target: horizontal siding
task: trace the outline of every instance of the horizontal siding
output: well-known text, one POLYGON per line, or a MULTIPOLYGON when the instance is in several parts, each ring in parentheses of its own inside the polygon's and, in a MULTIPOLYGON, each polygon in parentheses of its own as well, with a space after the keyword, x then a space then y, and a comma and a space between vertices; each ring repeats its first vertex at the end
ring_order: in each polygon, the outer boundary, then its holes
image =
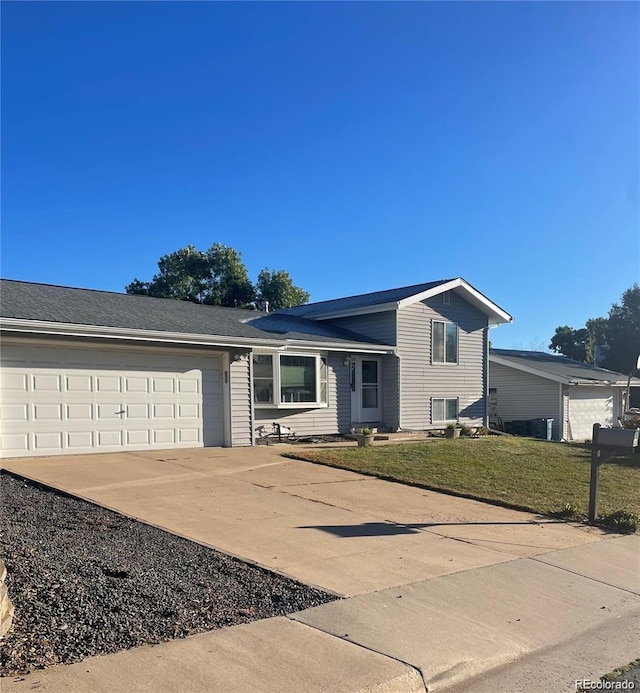
POLYGON ((450 292, 450 305, 444 305, 441 296, 401 308, 398 312, 398 348, 401 358, 401 411, 400 424, 403 429, 425 430, 432 427, 431 414, 431 398, 459 398, 459 421, 468 425, 480 425, 484 422, 486 409, 485 392, 486 340, 487 317, 454 292, 450 292), (431 324, 434 319, 456 323, 459 328, 458 361, 457 365, 431 364, 431 324))
POLYGON ((337 326, 366 336, 382 344, 396 345, 396 311, 386 311, 382 312, 344 318, 334 319, 326 322, 337 326))
POLYGON ((248 358, 235 361, 232 356, 230 363, 230 397, 231 419, 231 446, 247 446, 252 445, 251 402, 250 364, 251 354, 248 358))
POLYGON ((385 356, 382 360, 381 389, 381 396, 382 410, 381 415, 382 419, 381 423, 384 427, 395 431, 399 429, 399 395, 398 391, 399 375, 399 362, 396 356, 385 356))
POLYGON ((553 439, 558 440, 562 439, 563 421, 560 400, 560 384, 556 382, 497 363, 490 363, 489 372, 489 388, 496 388, 497 415, 501 417, 503 422, 517 420, 526 420, 536 418, 554 418, 552 433, 553 439))
POLYGON ((328 357, 328 394, 329 406, 324 408, 304 409, 298 409, 254 408, 254 429, 264 424, 269 431, 272 423, 278 423, 289 428, 297 435, 327 435, 348 432, 350 425, 350 396, 349 367, 343 364, 346 354, 340 353, 330 353, 328 357))

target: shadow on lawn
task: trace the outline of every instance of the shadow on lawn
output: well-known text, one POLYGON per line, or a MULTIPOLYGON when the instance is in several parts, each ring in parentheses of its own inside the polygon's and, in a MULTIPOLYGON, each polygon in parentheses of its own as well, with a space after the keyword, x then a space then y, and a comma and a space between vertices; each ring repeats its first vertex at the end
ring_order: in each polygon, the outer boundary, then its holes
POLYGON ((372 536, 389 536, 413 534, 419 533, 421 529, 449 526, 463 526, 467 525, 478 526, 530 525, 551 524, 562 524, 561 520, 546 519, 540 520, 505 522, 450 522, 412 523, 406 524, 386 522, 374 522, 351 525, 321 525, 299 526, 298 529, 315 529, 344 538, 372 536))

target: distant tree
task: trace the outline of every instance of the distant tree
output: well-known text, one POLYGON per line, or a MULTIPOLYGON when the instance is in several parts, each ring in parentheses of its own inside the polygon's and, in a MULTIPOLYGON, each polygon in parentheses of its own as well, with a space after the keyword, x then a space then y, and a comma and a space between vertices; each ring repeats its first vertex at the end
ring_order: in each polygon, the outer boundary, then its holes
POLYGON ((637 359, 640 354, 640 287, 637 283, 623 293, 620 304, 614 303, 609 312, 606 334, 608 349, 602 365, 606 368, 623 373, 630 373, 635 367, 637 359))
POLYGON ((267 305, 270 311, 282 309, 304 304, 309 301, 310 294, 299 287, 295 286, 288 272, 281 270, 273 271, 266 268, 259 273, 256 285, 256 289, 258 304, 263 306, 267 305))
POLYGON ((294 285, 288 273, 283 270, 271 271, 265 268, 260 273, 256 287, 251 282, 239 252, 220 243, 215 243, 205 253, 190 245, 161 257, 158 263, 159 271, 148 283, 135 278, 125 289, 127 293, 174 299, 213 305, 254 309, 256 299, 269 301, 270 309, 284 308, 308 302, 309 294, 294 285))
POLYGON ((557 327, 549 345, 549 349, 574 360, 587 362, 587 342, 588 334, 586 328, 576 330, 567 325, 557 327))
POLYGON ((613 303, 607 318, 600 317, 587 320, 584 328, 574 329, 566 325, 557 328, 549 346, 551 350, 573 359, 590 363, 595 363, 596 347, 603 347, 604 358, 599 365, 618 372, 627 373, 633 369, 640 351, 640 286, 636 283, 623 294, 620 304, 613 303))

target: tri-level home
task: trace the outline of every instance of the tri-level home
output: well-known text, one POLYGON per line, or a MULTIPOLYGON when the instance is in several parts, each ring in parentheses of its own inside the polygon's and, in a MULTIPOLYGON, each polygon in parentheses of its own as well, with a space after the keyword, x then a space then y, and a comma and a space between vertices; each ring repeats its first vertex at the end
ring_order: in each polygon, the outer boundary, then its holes
POLYGON ((2 338, 0 435, 2 455, 8 457, 189 447, 253 445, 257 432, 278 423, 301 435, 344 433, 363 425, 391 431, 435 429, 454 421, 473 426, 487 424, 488 356, 488 327, 511 321, 510 315, 460 277, 321 302, 272 313, 215 307, 165 299, 6 280, 0 285, 2 338))

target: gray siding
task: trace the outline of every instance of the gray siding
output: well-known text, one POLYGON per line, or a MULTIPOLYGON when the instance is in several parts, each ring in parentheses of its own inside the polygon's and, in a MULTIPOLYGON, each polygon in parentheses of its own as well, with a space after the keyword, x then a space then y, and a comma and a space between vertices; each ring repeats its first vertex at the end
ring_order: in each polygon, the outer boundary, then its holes
MULTIPOLYGON (((330 323, 369 337, 382 344, 396 345, 396 311, 385 311, 383 312, 330 320, 330 323)), ((383 356, 382 361, 381 386, 381 418, 380 425, 395 431, 399 428, 399 370, 398 359, 394 356, 383 356)), ((347 417, 351 423, 357 423, 354 419, 347 417)), ((350 394, 347 400, 350 409, 350 394)), ((349 429, 350 423, 344 430, 349 429)))
POLYGON ((537 418, 554 418, 552 433, 554 440, 561 440, 565 425, 561 408, 561 385, 557 382, 496 363, 491 363, 489 369, 489 387, 497 389, 497 415, 501 417, 503 421, 522 420, 537 418))
POLYGON ((265 425, 270 430, 272 422, 278 423, 292 429, 297 435, 332 434, 348 432, 350 427, 350 396, 349 367, 344 365, 345 353, 328 353, 328 394, 329 406, 325 408, 301 409, 254 408, 254 429, 261 425, 265 425))
POLYGON ((232 353, 229 367, 230 379, 231 438, 231 446, 252 446, 252 427, 251 423, 252 415, 250 369, 251 355, 242 360, 234 361, 232 353))
POLYGON ((398 430, 400 426, 399 419, 399 392, 398 388, 399 380, 399 361, 397 357, 389 355, 382 358, 381 397, 382 409, 381 414, 382 418, 381 425, 394 431, 398 430))
POLYGON ((396 311, 386 311, 382 312, 329 320, 328 323, 338 326, 369 337, 382 344, 396 345, 396 311))
POLYGON ((444 305, 442 295, 399 309, 398 314, 397 342, 401 361, 401 382, 400 397, 401 407, 400 426, 404 429, 424 430, 433 427, 431 416, 431 398, 459 398, 459 421, 468 425, 483 425, 486 413, 486 343, 487 317, 452 291, 449 305, 444 305), (431 364, 431 332, 433 319, 456 323, 458 327, 458 364, 431 364))

